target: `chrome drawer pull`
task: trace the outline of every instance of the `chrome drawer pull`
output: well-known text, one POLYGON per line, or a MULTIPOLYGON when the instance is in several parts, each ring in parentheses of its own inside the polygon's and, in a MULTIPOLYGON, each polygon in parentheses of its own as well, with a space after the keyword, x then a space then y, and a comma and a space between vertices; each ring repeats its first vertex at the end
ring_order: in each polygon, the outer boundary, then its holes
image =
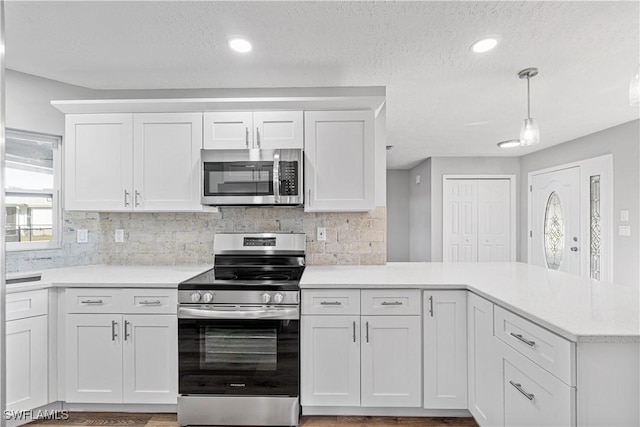
POLYGON ((509 381, 512 386, 514 387, 530 401, 534 399, 534 394, 528 393, 522 388, 521 384, 517 383, 512 382, 514 381, 509 381))
POLYGON ((103 304, 103 300, 101 299, 99 300, 86 300, 80 302, 83 304, 103 304))
POLYGON ((429 296, 429 301, 430 307, 429 309, 430 317, 434 317, 433 306, 433 296, 429 296))
POLYGON ((514 337, 524 343, 532 347, 535 345, 535 341, 531 341, 526 339, 520 334, 515 334, 512 332, 509 334, 514 337))
POLYGON ((355 344, 356 340, 356 323, 357 322, 353 321, 353 341, 355 344))
POLYGON ((366 325, 366 341, 368 344, 369 340, 369 323, 367 320, 366 325))
POLYGON ((127 339, 130 335, 128 331, 128 326, 130 323, 130 322, 125 320, 124 325, 124 340, 127 341, 127 339))
POLYGON ((339 301, 322 301, 321 300, 320 305, 325 305, 338 306, 343 304, 339 301))
POLYGON ((146 301, 142 301, 138 303, 141 305, 161 305, 161 301, 160 300, 150 301, 144 300, 146 301))
POLYGON ((112 323, 112 341, 115 341, 115 338, 119 335, 116 332, 116 325, 119 324, 115 321, 110 322, 112 323))
POLYGON ((403 305, 403 303, 399 301, 388 302, 384 301, 380 303, 382 304, 380 305, 385 306, 392 306, 403 305))

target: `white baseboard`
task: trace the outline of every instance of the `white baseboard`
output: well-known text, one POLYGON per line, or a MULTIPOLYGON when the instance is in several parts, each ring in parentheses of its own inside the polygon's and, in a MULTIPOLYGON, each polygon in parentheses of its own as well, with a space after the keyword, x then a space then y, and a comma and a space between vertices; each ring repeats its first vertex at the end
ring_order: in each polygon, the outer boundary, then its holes
POLYGON ((70 403, 64 402, 62 405, 63 409, 72 412, 138 412, 161 413, 177 413, 177 404, 105 404, 83 403, 70 403))
POLYGON ((383 408, 363 407, 330 407, 308 406, 302 406, 302 415, 348 416, 379 416, 434 417, 471 417, 471 413, 465 409, 442 409, 402 408, 387 407, 383 408))

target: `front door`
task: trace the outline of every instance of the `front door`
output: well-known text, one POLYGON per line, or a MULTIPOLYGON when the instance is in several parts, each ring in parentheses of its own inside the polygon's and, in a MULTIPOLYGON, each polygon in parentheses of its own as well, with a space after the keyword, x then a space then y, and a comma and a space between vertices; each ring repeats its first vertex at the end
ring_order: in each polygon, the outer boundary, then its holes
POLYGON ((579 275, 580 271, 580 252, 581 248, 580 231, 579 166, 535 175, 531 176, 530 247, 530 262, 535 265, 579 275))

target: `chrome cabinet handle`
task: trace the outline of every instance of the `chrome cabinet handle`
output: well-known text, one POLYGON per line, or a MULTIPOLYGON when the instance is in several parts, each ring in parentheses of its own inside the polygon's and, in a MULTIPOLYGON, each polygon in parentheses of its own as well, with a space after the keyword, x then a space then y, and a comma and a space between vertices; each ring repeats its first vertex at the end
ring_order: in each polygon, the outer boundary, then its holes
POLYGON ((357 322, 353 321, 353 342, 356 343, 356 323, 357 322))
POLYGON ((324 305, 337 306, 342 305, 342 302, 338 301, 322 301, 321 300, 320 305, 324 305))
POLYGON ((116 325, 119 324, 115 321, 112 321, 112 341, 115 341, 115 338, 119 335, 116 332, 116 325))
POLYGON ((135 190, 135 206, 138 207, 140 206, 139 197, 141 197, 141 193, 137 190, 135 190))
POLYGON ((366 341, 368 344, 369 340, 369 323, 367 320, 366 325, 366 341))
POLYGON ((311 193, 311 189, 309 189, 308 192, 308 205, 311 206, 312 202, 311 193))
POLYGON ((515 334, 512 332, 509 334, 514 337, 524 343, 532 347, 535 345, 535 341, 531 341, 526 339, 520 334, 515 334))
POLYGON ((124 206, 126 207, 130 206, 130 201, 129 203, 128 199, 130 195, 130 194, 125 188, 124 193, 124 206))
POLYGON ((391 302, 384 301, 380 303, 382 304, 380 305, 385 306, 394 306, 403 305, 403 303, 399 301, 395 301, 391 302))
POLYGON ((260 134, 258 126, 256 129, 256 137, 257 147, 260 148, 260 134))
POLYGON ((161 301, 160 300, 150 301, 144 300, 146 301, 140 301, 139 304, 142 305, 153 306, 157 305, 161 305, 161 301))
POLYGON ((429 310, 431 318, 432 317, 434 317, 433 310, 433 296, 430 296, 429 299, 430 306, 429 310))
POLYGON ((526 392, 522 387, 521 384, 513 382, 514 381, 509 381, 510 384, 514 387, 530 401, 534 399, 534 394, 526 392))
POLYGON ((99 300, 86 300, 80 302, 83 304, 103 304, 103 300, 101 299, 99 300))
POLYGON ((128 331, 128 325, 130 325, 130 323, 129 321, 125 321, 124 324, 124 340, 127 341, 127 339, 130 335, 128 331))
POLYGON ((248 127, 244 128, 246 129, 246 147, 248 150, 249 146, 249 132, 248 127))

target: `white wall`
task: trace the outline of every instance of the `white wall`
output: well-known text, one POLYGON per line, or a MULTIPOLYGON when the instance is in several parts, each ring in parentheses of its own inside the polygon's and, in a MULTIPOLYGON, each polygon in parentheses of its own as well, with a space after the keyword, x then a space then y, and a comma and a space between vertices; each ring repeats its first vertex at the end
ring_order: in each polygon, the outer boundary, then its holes
MULTIPOLYGON (((640 271, 639 267, 640 251, 640 198, 639 185, 640 173, 640 121, 636 120, 570 141, 550 148, 532 153, 521 158, 522 179, 520 185, 521 194, 527 194, 527 176, 529 172, 612 153, 613 157, 613 176, 614 192, 613 196, 614 214, 613 258, 614 282, 636 286, 640 286, 640 271), (617 235, 618 225, 631 225, 631 237, 626 237, 617 235), (621 208, 629 210, 629 222, 623 223, 619 221, 621 208)), ((520 227, 520 260, 527 261, 527 227, 520 227)), ((527 224, 528 208, 528 198, 523 197, 520 204, 520 224, 527 224)))
POLYGON ((432 176, 432 159, 427 159, 420 164, 416 166, 409 171, 410 215, 409 225, 410 262, 420 262, 431 261, 432 255, 431 245, 432 233, 431 228, 433 199, 432 198, 432 188, 431 184, 432 176), (421 181, 417 183, 418 175, 421 181))
POLYGON ((409 174, 409 170, 387 170, 386 178, 387 180, 386 203, 387 209, 387 262, 406 262, 410 260, 410 243, 409 225, 410 219, 409 174))
MULTIPOLYGON (((518 188, 520 177, 520 159, 516 157, 437 157, 431 159, 431 204, 432 208, 431 217, 431 261, 438 262, 442 261, 443 257, 442 245, 443 237, 442 229, 443 223, 442 211, 443 199, 443 175, 457 174, 462 175, 516 175, 516 206, 520 206, 519 202, 521 198, 518 188)), ((516 218, 516 231, 520 226, 519 218, 516 218)), ((518 249, 515 258, 521 260, 518 249)), ((520 245, 516 240, 516 250, 520 245)))

